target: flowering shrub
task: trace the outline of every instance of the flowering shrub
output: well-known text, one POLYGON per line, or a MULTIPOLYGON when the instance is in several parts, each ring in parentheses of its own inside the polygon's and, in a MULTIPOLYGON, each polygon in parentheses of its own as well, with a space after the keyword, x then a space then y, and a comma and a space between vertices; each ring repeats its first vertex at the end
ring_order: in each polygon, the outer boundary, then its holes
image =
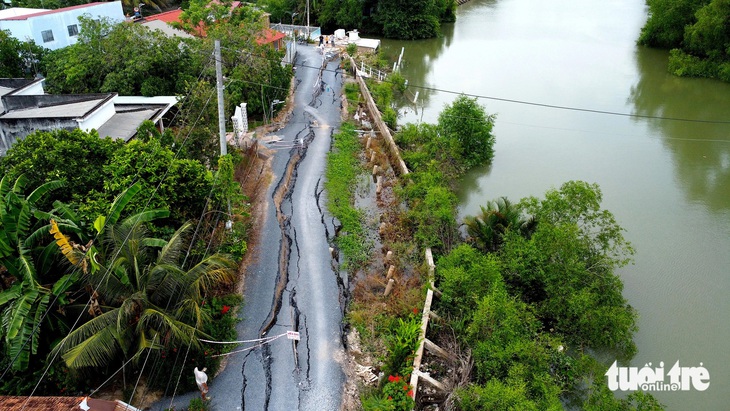
POLYGON ((413 394, 412 389, 409 384, 405 382, 403 378, 397 375, 392 377, 392 375, 388 377, 388 382, 384 385, 383 390, 384 395, 386 396, 388 401, 392 402, 394 411, 408 411, 412 410, 415 404, 411 396, 413 394))

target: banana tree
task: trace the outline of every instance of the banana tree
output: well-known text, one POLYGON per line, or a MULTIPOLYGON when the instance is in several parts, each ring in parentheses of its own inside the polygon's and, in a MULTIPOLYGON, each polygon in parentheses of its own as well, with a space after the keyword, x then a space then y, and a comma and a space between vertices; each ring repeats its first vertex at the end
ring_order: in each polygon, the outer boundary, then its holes
POLYGON ((62 185, 60 181, 48 182, 35 189, 28 196, 24 195, 26 180, 23 175, 12 181, 4 176, 0 182, 0 272, 3 280, 0 284, 0 310, 2 317, 0 328, 7 356, 12 363, 12 370, 27 370, 31 355, 37 354, 39 346, 41 325, 50 323, 56 314, 49 316, 51 306, 62 308, 68 301, 66 293, 75 285, 76 276, 72 274, 62 276, 49 272, 54 268, 53 259, 57 251, 56 245, 51 243, 44 247, 37 247, 38 242, 48 233, 47 226, 36 217, 45 214, 35 208, 35 204, 46 194, 62 185), (51 277, 55 277, 57 281, 47 284, 51 277))

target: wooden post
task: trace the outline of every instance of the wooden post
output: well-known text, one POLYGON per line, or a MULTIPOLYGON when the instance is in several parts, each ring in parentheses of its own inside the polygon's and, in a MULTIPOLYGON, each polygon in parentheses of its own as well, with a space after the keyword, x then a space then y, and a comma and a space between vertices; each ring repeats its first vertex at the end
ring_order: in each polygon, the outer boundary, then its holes
POLYGON ((380 226, 379 227, 379 233, 381 236, 384 235, 386 228, 387 227, 385 222, 381 222, 380 226))
POLYGON ((386 279, 390 281, 392 278, 395 272, 395 266, 391 264, 387 272, 386 279))
POLYGON ((383 185, 382 184, 382 176, 378 175, 376 178, 376 194, 380 194, 382 190, 383 185))
POLYGON ((366 141, 366 149, 369 149, 371 146, 371 139, 369 136, 366 141))
POLYGON ((385 259, 384 260, 386 265, 392 263, 393 259, 393 252, 394 251, 390 250, 386 253, 385 259))
POLYGON ((375 162, 376 158, 376 153, 373 149, 371 152, 370 162, 373 163, 375 162))
POLYGON ((388 281, 388 282, 385 289, 384 296, 388 296, 391 292, 392 291, 395 280, 392 278, 391 277, 388 281))
POLYGON ((376 176, 378 175, 380 171, 380 168, 377 164, 373 166, 372 176, 376 176))

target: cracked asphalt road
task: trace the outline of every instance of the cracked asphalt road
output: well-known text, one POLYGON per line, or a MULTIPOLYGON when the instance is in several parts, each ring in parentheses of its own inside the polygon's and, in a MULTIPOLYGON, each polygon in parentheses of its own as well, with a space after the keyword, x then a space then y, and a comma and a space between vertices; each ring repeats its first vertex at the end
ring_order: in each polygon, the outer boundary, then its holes
MULTIPOLYGON (((340 362, 344 357, 342 324, 346 275, 333 270, 329 249, 329 236, 334 232, 321 197, 326 155, 331 145, 331 136, 340 126, 342 77, 338 59, 327 63, 313 46, 299 46, 295 74, 297 83, 292 114, 286 126, 275 134, 282 139, 276 145, 293 149, 277 149, 272 162, 273 182, 267 194, 271 201, 264 214, 257 258, 247 271, 245 279, 244 306, 240 314, 244 320, 238 325, 239 339, 245 340, 277 335, 293 330, 300 332, 301 339, 298 343, 282 338, 253 350, 231 355, 224 371, 209 381, 212 410, 340 410, 345 376, 340 362), (327 70, 320 70, 324 63, 327 70)), ((176 396, 173 405, 182 410, 198 392, 176 396)), ((170 399, 159 401, 152 409, 160 411, 170 406, 170 399)))

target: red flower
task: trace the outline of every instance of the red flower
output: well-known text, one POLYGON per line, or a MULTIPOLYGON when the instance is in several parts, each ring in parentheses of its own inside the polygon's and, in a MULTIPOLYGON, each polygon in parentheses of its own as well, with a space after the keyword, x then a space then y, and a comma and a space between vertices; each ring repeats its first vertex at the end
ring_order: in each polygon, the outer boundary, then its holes
POLYGON ((222 314, 226 314, 230 309, 232 307, 225 305, 223 305, 221 312, 222 314))
POLYGON ((388 380, 390 382, 398 381, 395 379, 398 378, 391 375, 389 375, 388 380))
POLYGON ((388 399, 390 401, 392 401, 392 396, 389 396, 388 399))
POLYGON ((413 390, 411 390, 413 389, 409 390, 407 394, 409 397, 413 397, 413 390))
POLYGON ((414 314, 418 314, 419 310, 418 308, 413 308, 413 312, 414 314))
POLYGON ((409 390, 409 386, 408 385, 404 385, 403 387, 404 391, 408 391, 409 390))

